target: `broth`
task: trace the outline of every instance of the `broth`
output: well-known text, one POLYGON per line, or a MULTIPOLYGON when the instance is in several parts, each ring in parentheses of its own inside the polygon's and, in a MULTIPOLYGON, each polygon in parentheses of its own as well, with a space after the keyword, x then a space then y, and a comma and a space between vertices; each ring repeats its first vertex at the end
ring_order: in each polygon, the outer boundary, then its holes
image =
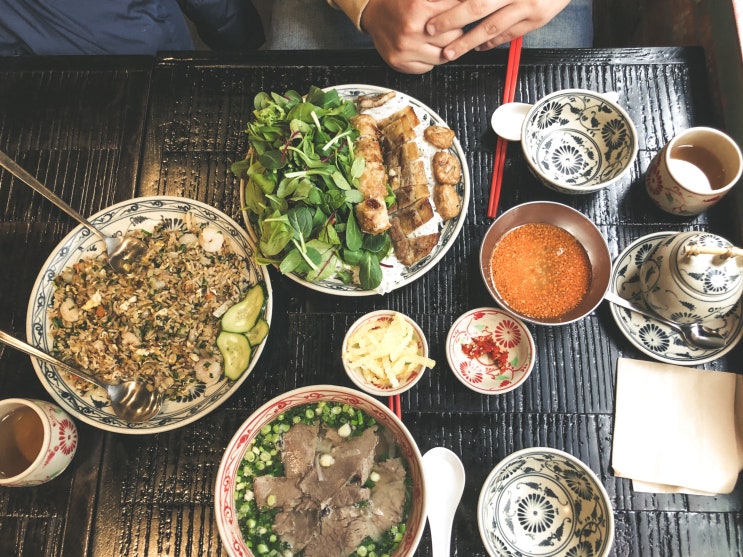
POLYGON ((0 477, 8 478, 16 476, 24 471, 36 460, 42 447, 44 436, 43 424, 35 411, 27 406, 21 406, 14 409, 0 419, 0 477))
POLYGON ((727 178, 724 166, 714 153, 702 147, 693 145, 679 145, 673 148, 668 161, 669 167, 677 180, 686 185, 695 189, 707 189, 714 190, 724 187, 727 183, 727 178))
POLYGON ((540 319, 560 317, 577 307, 587 293, 591 282, 591 265, 586 251, 576 238, 562 228, 546 223, 528 223, 508 232, 496 245, 491 258, 491 275, 493 283, 506 304, 515 311, 529 317, 540 319))

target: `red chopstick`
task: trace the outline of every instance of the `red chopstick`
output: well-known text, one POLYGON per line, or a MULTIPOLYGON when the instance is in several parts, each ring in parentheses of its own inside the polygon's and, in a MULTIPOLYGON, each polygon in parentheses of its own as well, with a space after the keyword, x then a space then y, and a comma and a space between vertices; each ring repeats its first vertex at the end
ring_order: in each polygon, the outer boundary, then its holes
POLYGON ((392 395, 388 397, 388 405, 391 411, 395 413, 399 419, 402 419, 402 413, 401 409, 400 394, 395 394, 397 395, 392 395))
MULTIPOLYGON (((494 168, 491 183, 491 187, 487 215, 490 219, 496 216, 501 189, 506 155, 507 141, 498 135, 496 146, 494 168)), ((522 44, 522 37, 518 37, 512 41, 509 47, 509 53, 506 73, 503 104, 514 101, 522 44)))

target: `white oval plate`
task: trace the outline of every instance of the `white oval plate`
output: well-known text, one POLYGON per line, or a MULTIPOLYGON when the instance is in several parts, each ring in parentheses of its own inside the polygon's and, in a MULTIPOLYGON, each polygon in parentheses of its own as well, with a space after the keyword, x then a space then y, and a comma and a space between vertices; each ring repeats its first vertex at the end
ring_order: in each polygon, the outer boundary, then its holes
MULTIPOLYGON (((162 432, 178 428, 190 423, 211 412, 227 399, 247 378, 257 362, 265 345, 264 341, 254 352, 249 368, 234 383, 224 378, 208 386, 196 381, 189 397, 177 400, 166 400, 160 413, 150 421, 134 424, 123 421, 113 413, 104 392, 96 389, 83 396, 58 373, 54 365, 32 359, 32 363, 42 384, 59 405, 74 417, 95 427, 114 432, 132 434, 146 434, 162 432)), ((177 226, 189 212, 196 222, 207 222, 221 231, 235 252, 243 256, 254 284, 264 280, 268 296, 265 317, 270 324, 272 309, 272 293, 269 275, 264 267, 259 266, 254 259, 255 247, 243 228, 231 218, 214 208, 194 200, 176 197, 157 196, 137 198, 116 204, 90 217, 89 221, 108 235, 119 236, 132 229, 152 229, 165 219, 177 226)), ((78 260, 105 252, 105 247, 96 234, 80 224, 61 241, 43 265, 32 290, 27 315, 26 335, 29 343, 48 353, 52 352, 53 341, 50 331, 49 307, 52 303, 55 276, 78 260)))
MULTIPOLYGON (((402 266, 394 255, 389 256, 382 262, 383 281, 377 290, 363 290, 359 284, 345 284, 337 279, 328 279, 315 283, 307 281, 293 273, 287 275, 290 279, 311 289, 324 293, 342 296, 364 296, 387 293, 415 281, 433 268, 452 246, 461 230, 467 214, 471 189, 469 171, 465 156, 458 139, 456 137, 449 151, 458 158, 462 169, 462 178, 456 188, 462 199, 460 214, 455 218, 443 223, 436 212, 433 219, 415 232, 428 233, 440 230, 441 235, 439 241, 430 254, 410 266, 402 266)), ((414 108, 421 122, 418 142, 426 168, 429 184, 434 184, 430 164, 430 158, 437 149, 422 139, 422 130, 431 125, 448 126, 442 118, 426 105, 404 93, 398 92, 395 99, 380 107, 363 111, 379 119, 385 117, 410 104, 414 108)), ((324 88, 336 90, 342 98, 354 99, 362 95, 385 93, 391 90, 386 88, 361 84, 349 84, 324 88)), ((248 217, 247 211, 243 210, 243 219, 253 240, 257 242, 257 236, 248 217)), ((243 193, 244 189, 241 182, 240 192, 241 206, 245 206, 243 193)))

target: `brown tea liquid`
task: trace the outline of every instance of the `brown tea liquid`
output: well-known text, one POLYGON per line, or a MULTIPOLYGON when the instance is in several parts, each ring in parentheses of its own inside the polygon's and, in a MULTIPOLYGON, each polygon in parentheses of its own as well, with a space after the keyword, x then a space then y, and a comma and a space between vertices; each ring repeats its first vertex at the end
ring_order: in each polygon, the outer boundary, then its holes
POLYGON ((724 166, 714 153, 703 147, 692 145, 676 145, 670 154, 669 166, 677 180, 689 187, 696 189, 708 189, 713 190, 724 187, 727 183, 726 172, 724 166))
POLYGON ((7 414, 0 419, 0 477, 8 478, 16 476, 26 470, 36 459, 42 447, 44 436, 43 424, 35 411, 27 406, 20 406, 7 414))

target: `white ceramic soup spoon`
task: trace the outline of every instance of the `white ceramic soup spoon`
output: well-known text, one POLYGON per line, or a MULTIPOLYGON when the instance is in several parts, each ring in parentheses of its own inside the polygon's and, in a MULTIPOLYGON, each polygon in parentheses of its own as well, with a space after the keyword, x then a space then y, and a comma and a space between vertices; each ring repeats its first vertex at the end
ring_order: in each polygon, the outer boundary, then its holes
POLYGON ((461 461, 455 453, 443 447, 435 447, 424 454, 422 458, 426 487, 426 508, 432 540, 432 557, 449 557, 450 553, 452 523, 463 492, 465 481, 465 472, 461 461))

